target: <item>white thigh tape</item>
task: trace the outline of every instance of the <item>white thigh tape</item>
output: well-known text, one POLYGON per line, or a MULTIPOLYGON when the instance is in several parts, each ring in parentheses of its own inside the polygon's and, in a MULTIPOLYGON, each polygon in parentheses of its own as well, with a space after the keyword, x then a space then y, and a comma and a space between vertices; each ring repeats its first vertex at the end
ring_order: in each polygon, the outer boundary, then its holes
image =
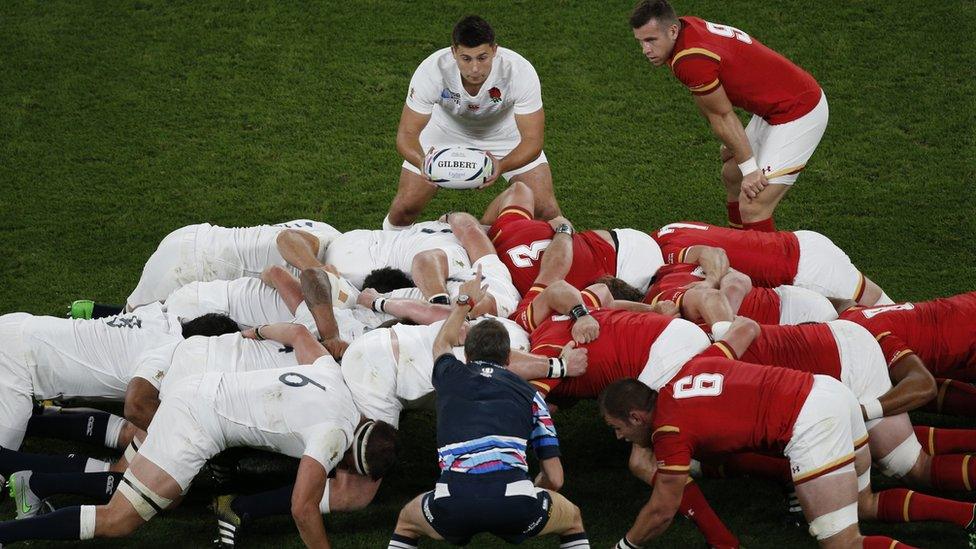
POLYGON ((857 503, 855 502, 840 509, 820 516, 811 521, 809 525, 809 533, 820 541, 831 537, 837 534, 849 526, 857 523, 857 503))
POLYGON ((80 522, 79 539, 84 540, 93 539, 96 525, 96 506, 92 505, 82 505, 80 508, 80 522))
POLYGON ((127 471, 118 487, 118 491, 122 493, 134 507, 143 520, 148 521, 159 512, 168 507, 173 501, 160 496, 147 487, 129 471, 127 471))
POLYGON ((857 477, 858 488, 858 492, 861 492, 870 486, 871 480, 871 471, 870 466, 866 471, 857 477))
POLYGON ((883 474, 890 477, 901 478, 907 475, 915 465, 923 449, 916 436, 913 434, 908 437, 898 446, 886 455, 878 459, 877 462, 881 468, 883 474))
POLYGON ((134 437, 133 440, 126 447, 124 453, 124 457, 130 465, 138 452, 139 444, 134 437))

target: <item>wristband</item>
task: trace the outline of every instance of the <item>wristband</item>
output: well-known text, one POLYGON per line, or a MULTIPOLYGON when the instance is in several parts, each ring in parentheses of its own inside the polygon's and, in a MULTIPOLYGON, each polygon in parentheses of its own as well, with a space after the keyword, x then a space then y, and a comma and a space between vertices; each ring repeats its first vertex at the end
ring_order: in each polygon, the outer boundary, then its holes
POLYGON ((615 549, 643 549, 643 547, 639 545, 635 544, 631 542, 625 536, 615 545, 615 549))
POLYGON ((265 337, 262 336, 260 332, 260 327, 262 326, 256 326, 254 329, 255 335, 255 339, 258 340, 265 340, 265 337))
POLYGON ((584 304, 576 304, 569 312, 569 314, 573 319, 575 321, 582 317, 590 314, 589 311, 584 304))
POLYGON ((884 413, 883 408, 878 398, 862 403, 865 410, 867 420, 874 420, 883 417, 884 413))
POLYGON ((441 293, 431 296, 427 301, 432 304, 437 304, 450 305, 450 296, 446 293, 441 293))
POLYGON ((713 340, 716 341, 721 340, 727 333, 732 323, 728 321, 719 321, 712 324, 711 329, 713 340))
POLYGON ((754 156, 737 165, 740 171, 743 176, 748 175, 758 170, 758 166, 754 156))
POLYGON ((547 378, 562 378, 567 376, 568 372, 565 362, 562 358, 552 357, 548 359, 549 363, 547 378))
POLYGON ((374 300, 371 307, 374 312, 381 313, 385 313, 385 306, 386 298, 379 297, 374 300))

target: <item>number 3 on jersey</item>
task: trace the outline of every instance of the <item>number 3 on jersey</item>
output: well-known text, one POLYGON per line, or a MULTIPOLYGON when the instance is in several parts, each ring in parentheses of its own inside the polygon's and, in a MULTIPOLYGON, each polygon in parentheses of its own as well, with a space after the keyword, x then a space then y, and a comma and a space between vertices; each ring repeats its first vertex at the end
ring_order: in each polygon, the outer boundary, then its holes
POLYGON ((676 399, 699 397, 712 397, 720 395, 723 389, 724 375, 716 373, 703 373, 695 375, 689 375, 680 379, 674 384, 673 397, 676 399))
POLYGON ((550 245, 551 239, 535 241, 527 245, 521 245, 510 248, 507 252, 514 266, 521 268, 528 268, 533 266, 534 262, 538 261, 542 252, 550 245))
POLYGON ((708 31, 716 35, 728 38, 734 38, 744 43, 748 44, 752 43, 751 37, 746 33, 737 28, 725 25, 717 24, 705 21, 705 24, 708 31))

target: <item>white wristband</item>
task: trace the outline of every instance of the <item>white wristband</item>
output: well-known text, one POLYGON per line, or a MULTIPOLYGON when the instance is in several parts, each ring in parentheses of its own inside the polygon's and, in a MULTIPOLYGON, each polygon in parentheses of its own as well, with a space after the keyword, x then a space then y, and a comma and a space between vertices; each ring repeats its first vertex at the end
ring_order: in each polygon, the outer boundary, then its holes
POLYGON ((643 546, 638 545, 631 542, 625 536, 615 545, 614 549, 643 549, 643 546))
POLYGON ((712 336, 714 341, 719 341, 726 335, 730 328, 732 322, 726 321, 719 321, 712 324, 711 328, 712 336))
POLYGON ((758 170, 758 166, 755 157, 751 157, 738 165, 740 171, 743 176, 748 175, 758 170))
POLYGON ((883 417, 884 413, 883 407, 878 399, 875 399, 862 403, 866 413, 867 420, 874 420, 883 417))
POLYGON ((386 299, 381 297, 375 299, 372 305, 373 311, 379 313, 385 313, 384 309, 386 300, 386 299))
POLYGON ((556 358, 552 357, 547 360, 549 361, 548 378, 565 378, 568 372, 564 360, 561 358, 556 358))

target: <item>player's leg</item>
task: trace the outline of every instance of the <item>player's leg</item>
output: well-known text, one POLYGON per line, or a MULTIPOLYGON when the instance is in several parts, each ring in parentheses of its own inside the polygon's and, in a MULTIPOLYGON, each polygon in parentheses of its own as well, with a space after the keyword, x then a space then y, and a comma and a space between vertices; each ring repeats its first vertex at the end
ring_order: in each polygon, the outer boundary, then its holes
POLYGON ((408 162, 404 162, 400 176, 397 192, 392 202, 388 213, 383 222, 383 228, 387 230, 398 230, 406 228, 416 221, 422 211, 436 193, 438 187, 424 179, 417 168, 408 162))
POLYGON ((550 501, 551 509, 548 514, 548 518, 544 526, 537 536, 542 536, 550 534, 560 535, 560 549, 589 549, 590 545, 585 532, 580 509, 560 493, 549 490, 545 490, 550 501))
POLYGON ((870 306, 879 303, 891 303, 890 299, 880 288, 861 273, 851 261, 847 254, 827 237, 814 231, 801 230, 793 232, 798 241, 800 254, 797 271, 793 284, 810 290, 829 298, 854 300, 861 305, 870 306))
POLYGON ((122 449, 131 439, 131 431, 134 427, 122 417, 99 410, 72 411, 68 409, 62 409, 57 412, 32 415, 27 426, 27 435, 103 444, 106 448, 122 449), (122 440, 124 431, 127 435, 126 440, 122 440))
POLYGON ((421 537, 425 537, 436 540, 443 540, 443 538, 426 519, 422 508, 423 500, 428 497, 432 497, 432 491, 418 496, 403 507, 399 514, 395 530, 388 545, 388 549, 412 549, 416 548, 421 537))
POLYGON ((0 316, 0 449, 16 450, 20 448, 33 412, 33 383, 31 373, 29 346, 24 336, 25 324, 32 316, 26 313, 13 313, 0 316))
POLYGON ((837 313, 830 301, 822 295, 807 289, 790 285, 784 285, 772 289, 780 297, 780 324, 793 325, 809 322, 827 322, 837 319, 837 313))
POLYGON ((746 230, 755 230, 771 232, 776 230, 773 215, 776 208, 792 186, 777 182, 771 182, 755 198, 749 199, 743 192, 739 198, 739 208, 742 221, 742 228, 746 230))
POLYGON ((534 201, 534 217, 539 219, 548 220, 560 215, 561 211, 555 196, 550 167, 543 152, 538 159, 515 173, 509 172, 511 182, 521 182, 528 186, 533 191, 534 201), (530 166, 534 167, 526 170, 530 166))
POLYGON ((489 204, 481 218, 481 223, 487 225, 493 224, 501 213, 508 208, 518 208, 525 211, 528 215, 532 215, 534 210, 535 198, 534 193, 528 185, 519 181, 514 181, 489 204))
POLYGON ((915 426, 914 430, 917 438, 926 452, 931 456, 951 454, 976 453, 976 430, 970 429, 954 429, 925 426, 915 426))
POLYGON ((739 197, 741 193, 741 189, 742 175, 735 160, 732 152, 723 144, 720 148, 720 156, 722 164, 721 173, 721 178, 726 190, 726 204, 729 226, 733 228, 742 228, 742 221, 739 206, 739 197))
POLYGON ((167 235, 146 262, 139 281, 136 287, 126 300, 126 310, 130 312, 139 306, 162 300, 185 283, 195 279, 185 266, 187 256, 186 250, 193 250, 198 225, 190 225, 176 230, 167 235))
POLYGON ((432 249, 417 254, 412 258, 411 269, 411 276, 416 286, 431 303, 449 304, 449 297, 446 284, 448 274, 448 261, 447 254, 441 249, 432 249))

